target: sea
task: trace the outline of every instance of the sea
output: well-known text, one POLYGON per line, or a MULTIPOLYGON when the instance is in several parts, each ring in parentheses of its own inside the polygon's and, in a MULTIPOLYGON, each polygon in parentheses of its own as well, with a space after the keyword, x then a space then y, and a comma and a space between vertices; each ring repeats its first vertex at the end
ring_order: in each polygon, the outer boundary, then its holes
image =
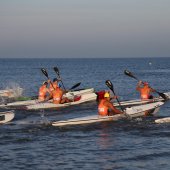
MULTIPOLYGON (((170 166, 170 124, 157 124, 153 121, 156 119, 170 116, 170 102, 168 101, 161 107, 159 112, 155 116, 109 122, 73 126, 59 127, 55 127, 51 126, 51 122, 59 120, 65 120, 71 118, 80 117, 97 114, 97 102, 95 101, 69 107, 51 110, 28 111, 20 110, 14 110, 15 114, 15 118, 10 122, 0 126, 0 169, 5 170, 94 170, 169 170, 170 166)), ((16 86, 24 89, 23 96, 34 96, 38 95, 38 90, 42 82, 48 79, 41 73, 41 68, 45 68, 51 80, 57 76, 52 67, 58 67, 64 86, 68 89, 77 83, 81 82, 81 85, 76 89, 94 88, 96 92, 109 89, 105 84, 105 80, 110 80, 113 85, 115 94, 118 96, 120 101, 126 100, 139 99, 139 94, 136 90, 137 80, 130 77, 124 74, 124 70, 129 70, 140 80, 149 82, 150 86, 160 92, 166 92, 170 91, 170 58, 163 58, 158 58, 82 58, 56 59, 52 58, 40 59, 0 59, 0 89, 4 89, 16 86)), ((153 95, 158 96, 155 92, 153 95)))

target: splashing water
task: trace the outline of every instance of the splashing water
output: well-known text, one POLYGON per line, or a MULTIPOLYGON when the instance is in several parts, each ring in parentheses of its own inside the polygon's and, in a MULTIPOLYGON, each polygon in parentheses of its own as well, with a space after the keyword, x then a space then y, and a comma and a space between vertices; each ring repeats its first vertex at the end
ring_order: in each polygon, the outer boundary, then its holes
POLYGON ((14 98, 22 96, 23 90, 24 89, 20 87, 19 84, 15 83, 12 83, 8 85, 5 90, 6 90, 6 93, 7 97, 14 98))
POLYGON ((45 113, 43 109, 41 111, 40 109, 41 122, 41 123, 45 125, 49 125, 50 123, 50 122, 47 118, 46 116, 45 118, 45 113))

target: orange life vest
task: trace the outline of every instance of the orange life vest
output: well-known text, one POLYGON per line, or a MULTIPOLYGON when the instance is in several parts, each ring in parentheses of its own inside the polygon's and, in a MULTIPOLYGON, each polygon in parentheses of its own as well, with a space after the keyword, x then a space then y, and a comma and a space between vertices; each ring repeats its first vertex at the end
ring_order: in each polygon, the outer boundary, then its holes
POLYGON ((58 87, 57 89, 56 87, 56 89, 52 91, 53 101, 54 104, 59 104, 61 102, 63 94, 62 90, 58 87))
POLYGON ((39 95, 38 100, 44 101, 46 97, 47 89, 46 85, 42 85, 39 89, 39 95))
POLYGON ((99 104, 98 107, 98 111, 99 115, 103 116, 107 116, 108 114, 108 107, 104 105, 104 103, 106 100, 107 99, 102 99, 99 104))
POLYGON ((141 94, 141 99, 144 100, 145 100, 149 99, 151 90, 150 89, 149 87, 142 87, 144 88, 140 88, 139 90, 141 94))

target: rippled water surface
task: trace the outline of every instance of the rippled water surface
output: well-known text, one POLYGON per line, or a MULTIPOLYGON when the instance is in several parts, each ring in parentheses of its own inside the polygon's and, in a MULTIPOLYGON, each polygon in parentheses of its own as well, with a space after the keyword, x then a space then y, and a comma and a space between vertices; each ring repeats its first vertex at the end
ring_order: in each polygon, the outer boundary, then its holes
MULTIPOLYGON (((51 111, 39 111, 33 112, 19 111, 15 111, 16 115, 13 121, 8 124, 0 126, 0 150, 1 154, 0 159, 1 165, 1 169, 5 170, 14 169, 12 170, 25 169, 38 169, 42 170, 51 169, 72 169, 76 170, 83 169, 90 169, 97 170, 102 169, 139 170, 147 169, 152 170, 169 169, 170 165, 170 124, 155 124, 154 120, 159 117, 170 116, 170 103, 168 102, 162 106, 156 117, 141 118, 130 120, 124 120, 116 122, 106 122, 87 125, 58 128, 50 125, 51 121, 97 114, 97 102, 92 102, 51 111)), ((80 88, 94 87, 96 91, 108 89, 105 84, 105 80, 110 79, 114 86, 115 91, 120 100, 127 100, 139 98, 139 94, 135 90, 137 81, 124 75, 124 70, 127 69, 133 72, 140 79, 149 82, 151 86, 159 91, 164 92, 170 91, 170 58, 157 58, 153 59, 0 59, 0 73, 1 82, 0 86, 2 90, 8 86, 18 85, 24 88, 24 95, 29 96, 37 95, 38 88, 46 78, 40 71, 40 67, 45 67, 48 71, 50 79, 55 78, 55 73, 52 68, 58 66, 65 86, 70 89, 75 83, 81 82, 80 88)))

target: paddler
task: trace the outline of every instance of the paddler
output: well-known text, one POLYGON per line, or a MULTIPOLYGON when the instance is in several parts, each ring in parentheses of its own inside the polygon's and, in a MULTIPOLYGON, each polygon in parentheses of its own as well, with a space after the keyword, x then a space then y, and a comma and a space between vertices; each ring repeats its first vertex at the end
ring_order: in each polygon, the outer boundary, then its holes
POLYGON ((50 96, 50 91, 47 86, 48 86, 48 82, 46 81, 44 81, 42 85, 39 89, 39 93, 38 100, 42 102, 42 101, 46 101, 49 100, 49 99, 51 95, 50 96))
POLYGON ((61 104, 71 102, 68 98, 63 96, 67 91, 64 90, 59 87, 57 87, 52 91, 52 95, 53 103, 56 104, 61 104))
POLYGON ((119 110, 114 106, 113 105, 111 102, 111 98, 112 99, 116 98, 118 96, 116 96, 113 98, 110 97, 110 93, 109 92, 105 92, 104 97, 104 99, 101 99, 100 103, 99 101, 98 110, 98 114, 101 116, 110 116, 116 114, 122 114, 124 113, 119 110))
POLYGON ((149 82, 145 82, 139 81, 137 85, 136 90, 140 92, 140 96, 142 100, 153 99, 153 95, 152 97, 151 93, 154 92, 156 91, 150 87, 148 83, 149 82))
POLYGON ((55 78, 54 77, 53 82, 50 82, 50 86, 49 87, 50 92, 51 92, 58 87, 59 87, 60 89, 61 85, 59 82, 62 80, 55 78))

